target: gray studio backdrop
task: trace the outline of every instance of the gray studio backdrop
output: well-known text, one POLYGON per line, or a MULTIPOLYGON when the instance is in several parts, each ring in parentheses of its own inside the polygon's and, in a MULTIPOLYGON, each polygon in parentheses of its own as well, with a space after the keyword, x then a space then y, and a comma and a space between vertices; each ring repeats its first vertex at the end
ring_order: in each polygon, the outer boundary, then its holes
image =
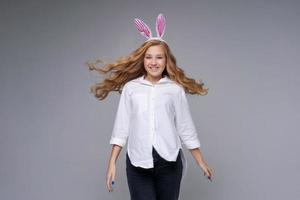
POLYGON ((0 132, 0 200, 75 200, 92 199, 111 200, 115 199, 130 200, 125 171, 125 147, 121 152, 117 166, 116 188, 112 194, 107 192, 105 182, 107 163, 111 149, 109 141, 119 98, 119 93, 110 94, 106 100, 100 102, 89 93, 89 87, 101 78, 88 70, 84 63, 99 58, 104 58, 109 61, 127 55, 143 43, 144 39, 137 31, 133 23, 133 18, 140 17, 154 30, 155 17, 161 12, 165 14, 167 22, 165 38, 181 66, 187 74, 197 79, 202 79, 210 90, 207 96, 187 96, 202 146, 202 151, 206 160, 213 169, 215 175, 212 184, 205 178, 202 171, 195 163, 189 151, 185 149, 189 164, 187 177, 182 182, 180 199, 189 200, 260 200, 299 199, 300 193, 299 186, 300 172, 299 149, 300 96, 299 92, 300 78, 300 42, 300 5, 299 1, 282 0, 266 1, 259 0, 247 1, 228 0, 192 1, 158 0, 144 1, 51 1, 40 0, 14 1, 2 0, 0 5, 0 132))

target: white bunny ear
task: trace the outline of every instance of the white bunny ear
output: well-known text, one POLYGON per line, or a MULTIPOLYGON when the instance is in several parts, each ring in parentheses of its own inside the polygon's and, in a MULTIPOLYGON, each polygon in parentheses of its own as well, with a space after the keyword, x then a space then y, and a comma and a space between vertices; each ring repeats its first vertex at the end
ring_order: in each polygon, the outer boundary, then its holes
POLYGON ((166 24, 165 18, 163 14, 159 14, 156 20, 156 29, 157 37, 162 38, 165 32, 166 24))
POLYGON ((145 37, 148 39, 152 37, 152 33, 149 27, 141 20, 137 18, 135 18, 134 21, 135 25, 140 33, 145 37))

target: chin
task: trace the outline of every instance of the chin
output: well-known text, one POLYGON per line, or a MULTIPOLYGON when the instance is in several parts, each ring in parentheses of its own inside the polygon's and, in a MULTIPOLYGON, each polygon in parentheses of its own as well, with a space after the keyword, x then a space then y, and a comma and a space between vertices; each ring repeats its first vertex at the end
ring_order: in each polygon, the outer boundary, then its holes
POLYGON ((164 71, 151 72, 153 71, 147 71, 147 75, 148 74, 152 76, 158 76, 162 75, 162 72, 164 71))
POLYGON ((162 73, 157 73, 153 74, 155 73, 150 73, 148 72, 149 75, 153 77, 158 77, 162 76, 162 73))

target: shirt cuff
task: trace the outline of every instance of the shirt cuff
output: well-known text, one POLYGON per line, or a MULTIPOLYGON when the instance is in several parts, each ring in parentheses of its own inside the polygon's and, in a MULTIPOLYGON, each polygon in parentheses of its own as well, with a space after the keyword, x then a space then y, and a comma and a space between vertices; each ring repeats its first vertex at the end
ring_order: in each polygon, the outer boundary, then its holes
POLYGON ((125 146, 126 142, 126 139, 116 138, 117 137, 112 137, 110 141, 110 144, 114 144, 118 145, 122 147, 125 146))
POLYGON ((185 145, 187 149, 191 149, 200 148, 201 146, 200 142, 198 141, 200 140, 193 140, 195 141, 190 141, 185 143, 185 145))

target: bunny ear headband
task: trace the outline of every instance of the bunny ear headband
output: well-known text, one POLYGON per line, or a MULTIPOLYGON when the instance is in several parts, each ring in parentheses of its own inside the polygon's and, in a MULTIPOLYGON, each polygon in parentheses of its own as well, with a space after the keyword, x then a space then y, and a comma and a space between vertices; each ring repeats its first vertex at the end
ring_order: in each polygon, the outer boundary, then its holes
POLYGON ((157 17, 156 22, 156 33, 157 37, 153 37, 152 34, 151 29, 141 20, 137 18, 134 19, 135 26, 136 26, 141 35, 142 35, 147 38, 147 41, 152 40, 158 40, 166 42, 162 39, 162 38, 165 32, 166 22, 165 23, 165 18, 163 14, 159 14, 157 17))

